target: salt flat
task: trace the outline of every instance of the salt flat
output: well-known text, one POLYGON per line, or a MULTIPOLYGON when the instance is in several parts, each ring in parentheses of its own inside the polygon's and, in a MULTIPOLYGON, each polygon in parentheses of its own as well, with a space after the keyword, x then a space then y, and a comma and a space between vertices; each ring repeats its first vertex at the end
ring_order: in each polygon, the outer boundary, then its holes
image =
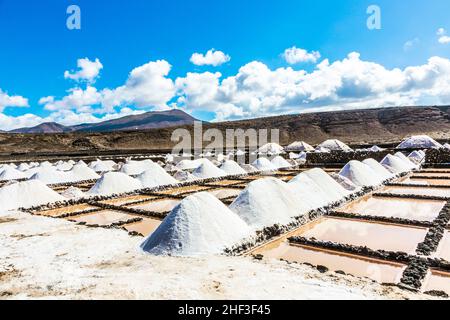
POLYGON ((330 273, 325 275, 310 267, 278 261, 258 261, 248 257, 209 256, 200 258, 160 257, 143 254, 138 248, 143 239, 130 237, 127 233, 119 230, 109 230, 79 226, 61 219, 53 219, 15 212, 0 214, 0 299, 40 299, 44 298, 75 299, 217 299, 381 299, 430 298, 407 292, 394 287, 381 286, 369 280, 361 279, 330 273))

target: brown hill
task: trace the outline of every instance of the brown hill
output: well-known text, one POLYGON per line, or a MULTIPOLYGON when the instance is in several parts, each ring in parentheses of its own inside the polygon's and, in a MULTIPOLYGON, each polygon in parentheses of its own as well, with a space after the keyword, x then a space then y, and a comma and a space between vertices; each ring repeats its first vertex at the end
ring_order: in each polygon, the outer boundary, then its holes
MULTIPOLYGON (((303 140, 313 144, 317 144, 329 138, 336 138, 353 145, 395 143, 410 135, 419 134, 427 134, 438 140, 450 140, 450 107, 403 107, 401 108, 390 108, 314 113, 263 118, 229 122, 215 123, 208 123, 204 125, 204 130, 211 128, 218 128, 225 133, 225 129, 246 129, 250 128, 259 129, 280 129, 280 143, 286 145, 297 140, 303 140)), ((173 130, 177 127, 120 132, 91 133, 77 132, 46 134, 18 134, 0 133, 0 153, 25 152, 73 152, 81 150, 120 150, 143 149, 147 150, 170 149, 175 143, 170 141, 173 130)), ((185 125, 180 127, 192 131, 192 125, 185 125)))

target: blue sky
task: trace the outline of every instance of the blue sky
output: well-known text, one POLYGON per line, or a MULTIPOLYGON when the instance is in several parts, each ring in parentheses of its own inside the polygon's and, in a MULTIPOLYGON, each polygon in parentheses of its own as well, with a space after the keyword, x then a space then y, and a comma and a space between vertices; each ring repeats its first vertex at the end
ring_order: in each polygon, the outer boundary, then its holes
MULTIPOLYGON (((353 0, 331 1, 280 0, 276 1, 209 1, 131 0, 126 2, 93 0, 44 0, 40 1, 0 0, 0 36, 2 43, 0 54, 0 92, 11 97, 19 96, 27 99, 27 107, 0 103, 0 124, 7 128, 53 119, 67 123, 78 122, 94 117, 98 118, 136 111, 140 112, 168 107, 178 107, 206 120, 239 118, 293 112, 326 107, 358 106, 363 101, 381 105, 408 102, 446 103, 448 94, 428 83, 424 92, 423 84, 414 84, 415 91, 406 97, 404 92, 413 85, 395 85, 395 97, 381 101, 382 90, 357 87, 361 77, 370 77, 375 71, 363 72, 347 81, 341 81, 327 94, 305 93, 305 86, 313 90, 301 75, 269 75, 263 66, 254 64, 249 72, 261 72, 267 75, 267 90, 259 90, 260 84, 231 93, 221 83, 229 77, 242 78, 250 77, 244 72, 238 76, 242 67, 255 62, 260 62, 271 71, 290 68, 312 74, 322 60, 328 59, 330 64, 344 60, 352 52, 359 52, 360 58, 352 60, 376 64, 388 71, 422 66, 425 70, 434 69, 427 64, 431 57, 450 58, 450 44, 438 42, 450 30, 450 3, 446 0, 414 1, 394 0, 357 1, 353 0), (136 97, 143 91, 120 91, 115 94, 130 95, 107 110, 93 106, 90 110, 84 102, 76 108, 63 104, 64 112, 38 103, 42 97, 52 96, 55 102, 64 98, 71 88, 95 87, 99 91, 124 86, 132 69, 163 59, 171 66, 167 77, 175 84, 164 97, 136 97), (103 66, 95 82, 74 81, 63 76, 66 70, 76 73, 79 58, 98 59, 103 66), (190 60, 192 53, 205 53, 213 47, 232 58, 221 65, 195 66, 190 60), (282 53, 293 46, 310 53, 316 51, 321 54, 317 60, 288 64, 282 53), (200 77, 194 87, 205 85, 205 81, 218 81, 217 88, 183 89, 195 85, 186 80, 175 86, 176 78, 185 78, 188 72, 200 74, 220 72, 220 77, 200 77), (81 8, 81 30, 67 30, 66 25, 66 9, 73 3, 81 8), (366 8, 374 3, 381 8, 382 30, 368 30, 366 8), (273 81, 293 82, 288 93, 273 81), (442 96, 438 101, 429 97, 437 92, 442 96), (266 92, 284 91, 275 97, 266 92), (350 88, 337 88, 345 82, 350 88), (351 93, 346 95, 335 94, 343 91, 351 93), (78 121, 77 114, 85 114, 78 121), (268 106, 271 102, 279 107, 268 106)), ((448 78, 445 60, 431 64, 439 69, 439 79, 433 79, 442 85, 448 78)), ((142 89, 148 91, 160 90, 159 84, 152 88, 156 80, 145 82, 142 89)), ((385 92, 393 93, 392 84, 386 84, 385 92)))

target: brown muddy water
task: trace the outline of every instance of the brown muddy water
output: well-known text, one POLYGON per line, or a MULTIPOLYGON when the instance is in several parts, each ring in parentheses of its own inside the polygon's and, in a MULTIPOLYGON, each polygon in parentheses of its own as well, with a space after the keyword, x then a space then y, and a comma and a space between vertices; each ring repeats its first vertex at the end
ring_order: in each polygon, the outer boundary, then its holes
POLYGON ((56 217, 67 214, 80 212, 88 210, 96 209, 98 207, 87 205, 89 204, 82 204, 78 205, 73 205, 55 209, 45 210, 36 212, 33 214, 51 217, 56 217))
POLYGON ((150 218, 145 218, 140 222, 138 222, 130 224, 124 225, 124 228, 129 232, 137 232, 141 234, 145 237, 149 236, 151 234, 158 228, 162 221, 156 219, 150 218))
POLYGON ((437 251, 435 254, 435 255, 437 258, 441 258, 449 262, 450 262, 450 231, 446 230, 444 233, 444 236, 440 243, 437 251))
POLYGON ((250 254, 259 254, 263 255, 265 259, 283 259, 291 262, 304 263, 308 263, 316 266, 321 265, 325 266, 332 271, 336 271, 340 270, 358 277, 367 277, 381 283, 398 283, 406 266, 402 264, 398 264, 341 252, 332 250, 315 248, 301 245, 289 244, 287 238, 294 236, 304 236, 305 233, 312 230, 326 219, 321 218, 297 229, 251 251, 250 254))
POLYGON ((180 200, 168 199, 163 199, 159 200, 156 200, 138 204, 134 205, 130 205, 126 207, 135 209, 144 210, 154 212, 162 213, 170 211, 177 205, 180 203, 180 200))
POLYGON ((439 291, 443 291, 450 295, 450 273, 443 272, 435 270, 431 270, 433 271, 429 272, 426 278, 422 287, 422 292, 425 292, 434 290, 439 291))
POLYGON ((222 188, 220 189, 216 189, 211 191, 207 191, 219 199, 223 199, 231 197, 236 197, 240 194, 242 190, 238 189, 233 189, 229 188, 229 189, 222 188))
POLYGON ((392 217, 422 221, 433 221, 439 214, 446 203, 445 201, 425 200, 409 199, 391 198, 373 197, 369 195, 357 200, 349 203, 338 209, 337 211, 371 216, 388 217, 392 217))
POLYGON ((76 216, 71 217, 66 219, 78 223, 83 222, 87 224, 87 225, 91 225, 108 226, 114 223, 123 222, 137 217, 126 213, 118 211, 110 210, 104 210, 95 213, 76 216))
POLYGON ((450 189, 448 188, 428 188, 424 186, 423 188, 410 187, 404 186, 406 187, 388 186, 383 188, 380 192, 387 193, 403 195, 410 195, 427 196, 446 197, 450 197, 450 189))
POLYGON ((112 199, 108 200, 100 201, 100 203, 108 204, 118 206, 120 206, 137 201, 145 200, 149 200, 157 199, 157 197, 150 196, 144 195, 136 195, 132 196, 129 196, 112 199))
POLYGON ((423 242, 427 232, 427 228, 406 227, 398 225, 369 222, 359 221, 349 219, 337 218, 323 218, 320 222, 301 235, 306 238, 314 238, 323 241, 329 241, 357 246, 365 246, 374 250, 400 251, 413 254, 417 247, 418 243, 423 242))
POLYGON ((450 180, 446 180, 428 179, 420 179, 408 178, 401 182, 407 186, 409 184, 422 185, 426 186, 427 185, 435 185, 446 186, 450 186, 450 180))

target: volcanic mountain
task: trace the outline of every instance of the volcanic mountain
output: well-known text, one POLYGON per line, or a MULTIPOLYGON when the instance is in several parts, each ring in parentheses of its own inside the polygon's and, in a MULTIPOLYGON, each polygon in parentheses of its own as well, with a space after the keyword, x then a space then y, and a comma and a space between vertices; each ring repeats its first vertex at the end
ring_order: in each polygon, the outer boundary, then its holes
POLYGON ((16 129, 9 132, 13 133, 26 133, 30 134, 35 133, 53 133, 76 132, 102 132, 127 131, 164 128, 178 126, 188 125, 193 123, 196 119, 188 114, 180 110, 171 110, 165 111, 149 112, 137 115, 131 115, 116 119, 95 123, 89 123, 72 126, 65 126, 54 122, 44 123, 34 127, 16 129))

